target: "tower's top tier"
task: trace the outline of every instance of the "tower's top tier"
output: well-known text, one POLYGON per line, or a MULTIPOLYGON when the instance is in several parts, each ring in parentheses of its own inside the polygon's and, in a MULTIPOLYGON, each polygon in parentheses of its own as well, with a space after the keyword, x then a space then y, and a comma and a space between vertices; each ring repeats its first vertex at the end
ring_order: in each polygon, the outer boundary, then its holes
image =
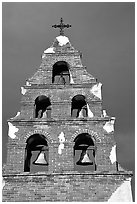
POLYGON ((64 85, 68 85, 73 84, 73 85, 80 84, 84 84, 95 83, 97 82, 95 78, 90 74, 87 72, 86 67, 82 65, 82 61, 81 60, 82 56, 80 52, 73 47, 70 42, 69 38, 64 35, 58 35, 53 41, 50 47, 45 49, 42 55, 42 61, 40 67, 38 68, 36 73, 30 78, 26 81, 29 81, 29 84, 42 85, 46 84, 51 85, 56 84, 60 85, 60 84, 64 85))
POLYGON ((40 86, 38 87, 48 85, 48 86, 59 85, 71 85, 78 86, 82 84, 90 84, 91 87, 93 82, 94 85, 97 81, 92 75, 87 72, 86 67, 82 65, 82 60, 81 62, 82 54, 71 45, 69 38, 64 35, 64 28, 67 28, 72 27, 68 24, 63 24, 63 20, 62 17, 59 25, 53 25, 54 28, 59 28, 60 30, 60 35, 56 37, 50 47, 47 48, 43 51, 42 56, 42 61, 40 66, 32 77, 28 79, 26 85, 30 87, 31 85, 40 86))
POLYGON ((45 50, 44 51, 43 56, 42 54, 42 59, 46 57, 44 56, 47 54, 57 54, 61 53, 63 54, 68 53, 66 54, 71 53, 73 53, 71 54, 78 53, 78 54, 80 53, 76 50, 74 48, 71 44, 69 40, 69 38, 64 35, 64 30, 65 28, 69 28, 72 26, 68 24, 64 24, 62 17, 60 20, 60 24, 56 24, 52 26, 52 27, 60 29, 60 35, 55 38, 52 45, 48 48, 45 50))
POLYGON ((43 55, 42 56, 42 60, 46 55, 47 54, 57 54, 61 53, 59 54, 63 53, 61 54, 65 53, 63 54, 68 53, 79 53, 71 44, 68 37, 60 35, 61 36, 57 36, 54 40, 51 46, 45 50, 44 51, 43 55))

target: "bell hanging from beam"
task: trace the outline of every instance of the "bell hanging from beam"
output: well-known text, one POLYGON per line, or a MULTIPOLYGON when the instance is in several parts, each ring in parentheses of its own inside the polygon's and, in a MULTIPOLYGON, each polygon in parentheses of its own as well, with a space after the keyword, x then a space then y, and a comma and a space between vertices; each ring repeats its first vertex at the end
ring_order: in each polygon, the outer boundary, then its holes
POLYGON ((36 159, 33 163, 35 165, 48 165, 48 163, 46 157, 45 150, 41 150, 36 159))
POLYGON ((79 161, 76 162, 77 165, 93 165, 93 162, 90 160, 89 155, 87 152, 88 151, 84 149, 84 151, 83 149, 79 160, 79 161))

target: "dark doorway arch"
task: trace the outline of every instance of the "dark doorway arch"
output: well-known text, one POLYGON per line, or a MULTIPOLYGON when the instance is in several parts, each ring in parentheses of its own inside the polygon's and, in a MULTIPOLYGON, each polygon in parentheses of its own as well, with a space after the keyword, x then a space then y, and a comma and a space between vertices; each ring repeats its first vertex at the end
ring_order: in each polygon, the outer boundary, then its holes
POLYGON ((43 113, 46 112, 46 116, 47 118, 51 118, 51 104, 50 100, 47 96, 43 95, 38 96, 35 100, 34 109, 35 116, 33 117, 37 118, 41 118, 43 117, 43 113))
MULTIPOLYGON (((34 134, 32 135, 28 138, 26 142, 27 144, 26 143, 25 154, 24 170, 24 172, 30 172, 31 160, 32 155, 33 151, 38 151, 40 153, 41 151, 45 153, 43 154, 47 154, 46 155, 47 160, 48 160, 48 144, 46 139, 44 135, 40 134, 34 134)), ((47 161, 47 165, 48 165, 48 161, 47 161)))
POLYGON ((69 66, 67 62, 63 61, 59 61, 57 62, 53 65, 52 76, 52 83, 61 84, 68 84, 70 83, 70 79, 69 66))
POLYGON ((86 98, 85 96, 78 94, 80 95, 77 95, 72 98, 71 107, 71 116, 74 117, 80 117, 80 113, 81 115, 81 117, 87 117, 88 115, 87 105, 86 98))
POLYGON ((96 148, 93 140, 90 134, 86 133, 80 133, 74 140, 75 143, 74 148, 74 166, 75 170, 86 171, 94 171, 96 170, 95 155, 96 148))

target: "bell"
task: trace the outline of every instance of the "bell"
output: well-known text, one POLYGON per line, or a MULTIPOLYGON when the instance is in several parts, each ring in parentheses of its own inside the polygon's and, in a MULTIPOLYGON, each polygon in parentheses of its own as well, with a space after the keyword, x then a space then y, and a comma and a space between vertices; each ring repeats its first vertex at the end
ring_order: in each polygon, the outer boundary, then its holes
POLYGON ((33 163, 35 165, 48 165, 48 161, 47 163, 45 151, 41 150, 36 159, 33 163))
POLYGON ((87 150, 82 150, 82 151, 79 161, 75 164, 80 165, 93 165, 93 162, 91 161, 87 152, 87 150))
POLYGON ((65 79, 61 73, 58 84, 65 84, 65 82, 66 84, 65 79))

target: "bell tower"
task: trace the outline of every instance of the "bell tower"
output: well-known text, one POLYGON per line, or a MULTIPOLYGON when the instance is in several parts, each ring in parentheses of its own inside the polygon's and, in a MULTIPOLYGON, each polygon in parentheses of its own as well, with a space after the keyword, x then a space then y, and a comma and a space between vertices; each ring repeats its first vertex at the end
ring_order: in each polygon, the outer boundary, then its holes
POLYGON ((9 130, 8 133, 9 137, 7 147, 7 161, 3 168, 3 201, 23 201, 88 201, 92 202, 105 201, 132 201, 131 186, 130 184, 132 173, 123 169, 118 163, 116 156, 116 143, 114 137, 114 129, 115 117, 108 116, 105 110, 102 109, 102 84, 95 79, 92 75, 87 72, 86 68, 82 63, 82 54, 72 46, 68 37, 64 36, 64 29, 72 26, 64 23, 61 17, 60 24, 51 26, 60 29, 60 35, 55 38, 51 46, 44 51, 41 58, 41 64, 33 76, 27 79, 25 84, 21 89, 22 96, 21 101, 21 108, 15 117, 8 119, 9 130))

